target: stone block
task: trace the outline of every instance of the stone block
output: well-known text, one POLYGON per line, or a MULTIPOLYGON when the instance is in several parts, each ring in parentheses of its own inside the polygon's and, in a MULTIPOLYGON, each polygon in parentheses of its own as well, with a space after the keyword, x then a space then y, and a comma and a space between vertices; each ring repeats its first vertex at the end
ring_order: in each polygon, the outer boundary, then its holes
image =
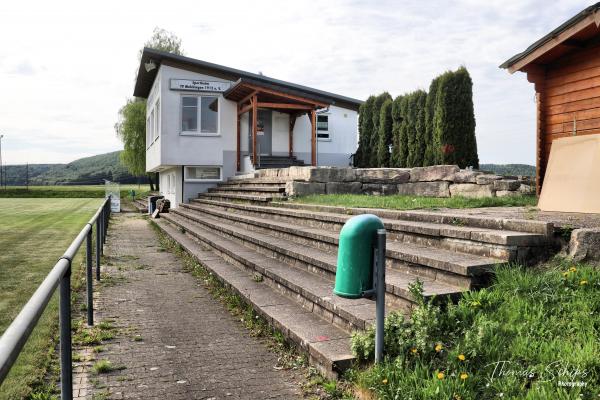
POLYGON ((517 180, 511 180, 503 179, 501 180, 497 180, 493 181, 493 186, 495 190, 506 191, 512 191, 516 190, 520 187, 521 183, 517 180))
POLYGON ((356 180, 365 183, 396 183, 396 184, 408 182, 410 179, 410 169, 400 168, 362 168, 354 170, 356 175, 356 180))
POLYGON ((349 167, 345 168, 329 167, 318 167, 310 170, 310 182, 322 182, 326 183, 331 182, 352 182, 356 181, 356 175, 354 169, 349 167))
POLYGON ((518 196, 522 194, 517 190, 497 190, 496 193, 496 197, 501 197, 518 196))
POLYGON ((483 185, 492 184, 494 181, 503 179, 503 177, 499 175, 487 174, 483 174, 485 175, 480 175, 476 177, 476 183, 480 185, 483 185))
POLYGON ((263 178, 275 178, 279 177, 280 172, 281 168, 269 168, 265 169, 262 169, 257 171, 258 175, 258 177, 263 178))
POLYGON ((451 196, 453 197, 457 196, 477 198, 486 197, 494 197, 495 194, 493 188, 493 184, 482 185, 484 184, 463 183, 458 184, 453 184, 449 187, 451 196))
POLYGON ((389 184, 366 183, 362 185, 362 191, 364 194, 377 195, 390 195, 397 194, 398 190, 397 185, 389 184))
POLYGON ((362 191, 362 183, 358 182, 329 182, 325 184, 326 186, 326 194, 360 194, 362 191))
POLYGON ((311 171, 317 167, 307 166, 303 167, 297 166, 292 166, 288 168, 288 178, 291 180, 305 181, 309 181, 311 177, 311 171))
POLYGON ((527 195, 533 195, 536 193, 536 189, 535 185, 521 184, 518 190, 519 190, 520 194, 527 195))
POLYGON ((484 173, 480 171, 466 170, 461 170, 457 172, 456 173, 454 177, 454 182, 457 183, 476 183, 476 180, 477 176, 481 175, 484 173))
POLYGON ((434 197, 450 197, 449 186, 449 182, 443 181, 439 181, 437 182, 411 182, 397 185, 398 190, 398 194, 403 195, 417 196, 434 197))
POLYGON ((460 171, 459 167, 455 165, 435 165, 437 166, 421 167, 416 167, 411 169, 410 174, 410 182, 420 182, 443 181, 453 181, 456 173, 460 171))
POLYGON ((318 194, 325 194, 325 183, 311 182, 288 181, 286 184, 286 193, 290 196, 300 196, 318 194))
POLYGON ((600 228, 582 228, 580 229, 575 229, 571 234, 569 246, 569 256, 576 262, 580 262, 584 261, 597 263, 600 262, 600 228))

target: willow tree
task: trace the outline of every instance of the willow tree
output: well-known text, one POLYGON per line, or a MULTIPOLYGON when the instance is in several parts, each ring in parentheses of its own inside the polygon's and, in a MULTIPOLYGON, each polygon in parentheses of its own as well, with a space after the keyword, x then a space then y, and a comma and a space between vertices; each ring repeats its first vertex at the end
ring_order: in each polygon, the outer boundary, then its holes
MULTIPOLYGON (((121 161, 127 168, 132 175, 139 176, 145 174, 146 136, 146 99, 140 98, 129 98, 126 103, 119 111, 119 120, 115 125, 115 131, 124 144, 124 149, 121 153, 121 161)), ((176 35, 163 29, 156 27, 153 32, 152 37, 143 45, 146 47, 179 55, 183 55, 182 42, 176 35)), ((154 190, 152 175, 148 174, 150 182, 151 190, 154 190)), ((143 49, 138 52, 138 64, 141 60, 143 49)), ((158 190, 158 178, 156 182, 158 190)))

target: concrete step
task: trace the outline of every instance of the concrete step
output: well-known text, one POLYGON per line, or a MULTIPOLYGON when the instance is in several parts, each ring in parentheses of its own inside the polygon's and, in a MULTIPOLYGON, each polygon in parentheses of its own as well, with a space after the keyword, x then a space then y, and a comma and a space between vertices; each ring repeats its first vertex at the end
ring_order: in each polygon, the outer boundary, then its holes
MULTIPOLYGON (((392 241, 388 242, 386 254, 388 266, 398 271, 419 276, 423 278, 432 279, 464 289, 471 289, 487 282, 490 274, 497 266, 503 264, 502 260, 461 253, 406 242, 392 241)), ((221 210, 208 205, 182 204, 177 212, 188 218, 193 218, 192 213, 200 218, 208 217, 217 219, 222 222, 235 224, 247 230, 257 231, 291 241, 295 243, 337 254, 339 232, 321 227, 307 227, 300 224, 244 215, 221 210)))
MULTIPOLYGON (((382 218, 390 239, 430 247, 435 247, 453 251, 513 262, 519 261, 537 251, 543 251, 548 245, 547 236, 526 232, 461 226, 452 224, 414 221, 382 218)), ((235 204, 206 199, 194 199, 191 204, 218 208, 225 211, 272 220, 288 222, 305 226, 325 228, 338 232, 351 215, 298 209, 280 206, 256 206, 244 204, 235 204)))
MULTIPOLYGON (((170 223, 167 218, 162 218, 155 221, 160 229, 178 243, 231 291, 241 296, 259 314, 273 327, 282 332, 286 339, 308 355, 310 364, 317 368, 328 377, 337 378, 338 374, 348 368, 354 359, 350 347, 350 333, 332 324, 330 320, 312 312, 307 306, 303 306, 264 283, 256 282, 252 273, 224 260, 212 251, 202 248, 199 243, 186 233, 183 233, 170 223)), ((254 253, 250 250, 243 250, 237 253, 249 257, 254 253)))
MULTIPOLYGON (((337 253, 315 248, 300 245, 295 241, 257 231, 251 231, 230 221, 215 218, 206 214, 193 213, 181 210, 174 210, 173 215, 188 220, 192 224, 196 224, 221 236, 234 240, 263 254, 274 257, 288 264, 303 268, 308 271, 320 274, 333 280, 335 276, 337 257, 337 253)), ((409 284, 419 279, 424 283, 424 296, 429 297, 434 295, 443 296, 456 296, 464 289, 424 276, 419 276, 411 274, 406 271, 400 271, 388 268, 386 272, 386 290, 390 295, 390 301, 394 300, 398 307, 408 310, 414 302, 409 290, 409 284)))
POLYGON ((140 199, 136 199, 136 200, 132 202, 133 206, 141 213, 148 213, 147 201, 142 200, 140 199))
POLYGON ((216 193, 208 192, 206 193, 198 193, 198 198, 219 199, 225 201, 242 201, 247 202, 251 204, 258 203, 266 203, 272 201, 275 195, 258 195, 243 193, 216 193))
POLYGON ((281 193, 285 192, 285 186, 277 185, 269 185, 271 186, 263 185, 219 185, 215 188, 210 188, 209 192, 219 191, 217 192, 232 191, 254 192, 275 193, 281 193))

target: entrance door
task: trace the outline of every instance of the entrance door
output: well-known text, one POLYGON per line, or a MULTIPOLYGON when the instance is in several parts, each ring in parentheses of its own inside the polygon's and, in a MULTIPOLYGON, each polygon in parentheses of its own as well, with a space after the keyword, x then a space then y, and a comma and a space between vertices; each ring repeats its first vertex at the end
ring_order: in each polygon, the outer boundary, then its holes
MULTIPOLYGON (((257 154, 269 156, 272 154, 272 114, 271 110, 258 110, 257 137, 257 154)), ((250 155, 253 151, 252 146, 253 145, 252 136, 252 119, 250 116, 249 121, 249 143, 250 155)))

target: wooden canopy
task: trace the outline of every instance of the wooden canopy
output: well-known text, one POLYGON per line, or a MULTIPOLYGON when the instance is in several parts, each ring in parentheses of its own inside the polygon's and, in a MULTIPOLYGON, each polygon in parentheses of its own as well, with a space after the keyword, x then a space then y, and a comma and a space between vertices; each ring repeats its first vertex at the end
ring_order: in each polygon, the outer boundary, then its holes
POLYGON ((310 116, 311 128, 311 165, 316 166, 316 110, 328 107, 329 103, 321 99, 317 99, 311 96, 282 88, 278 88, 274 85, 267 85, 256 82, 250 82, 240 79, 228 90, 224 94, 224 98, 237 102, 237 170, 240 170, 241 162, 240 150, 241 142, 240 121, 241 115, 247 112, 251 112, 252 130, 252 161, 255 166, 257 161, 256 144, 258 117, 258 108, 270 109, 290 115, 289 132, 289 156, 293 156, 293 131, 295 123, 297 117, 306 113, 310 116))

